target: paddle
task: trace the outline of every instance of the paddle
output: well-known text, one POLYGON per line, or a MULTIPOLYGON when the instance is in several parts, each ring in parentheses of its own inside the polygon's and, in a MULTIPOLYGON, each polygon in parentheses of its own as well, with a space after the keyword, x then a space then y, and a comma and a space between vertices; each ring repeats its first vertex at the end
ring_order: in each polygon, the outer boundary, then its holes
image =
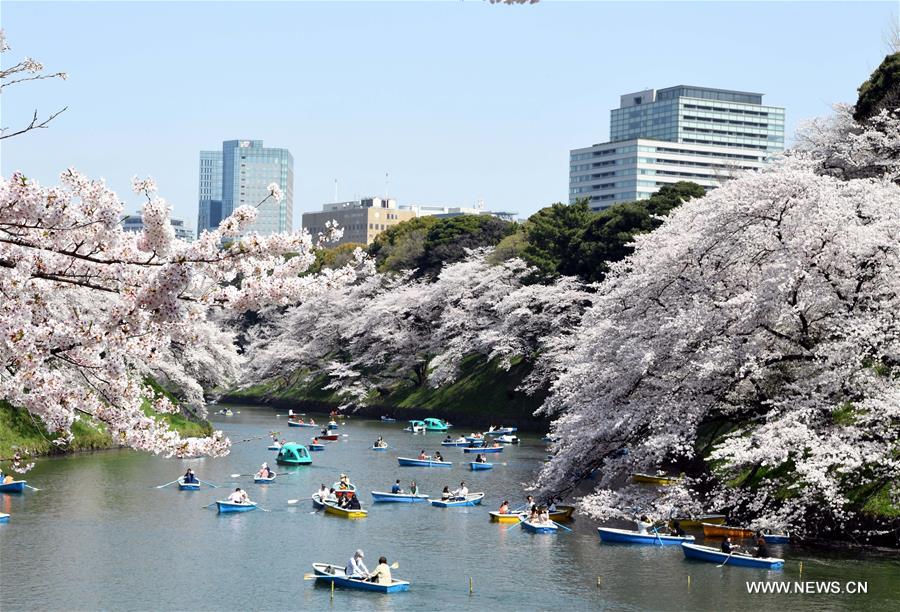
POLYGON ((40 491, 41 489, 34 487, 30 485, 25 484, 24 486, 35 491, 40 491))
POLYGON ((558 527, 565 529, 567 531, 572 532, 573 530, 555 521, 550 521, 553 523, 558 527))
POLYGON ((208 508, 216 504, 218 502, 214 501, 202 507, 203 509, 208 508))
POLYGON ((155 487, 155 488, 160 489, 175 483, 178 482, 179 478, 168 483, 161 485, 155 487))
POLYGON ((657 541, 661 547, 663 544, 660 537, 658 532, 658 528, 654 528, 653 531, 653 532, 656 536, 657 541))
POLYGON ((723 567, 731 557, 734 553, 734 549, 733 547, 731 551, 728 555, 723 563, 716 566, 719 568, 723 567))
POLYGON ((198 482, 200 482, 209 486, 213 488, 220 488, 220 486, 215 484, 211 483, 198 479, 198 482))
POLYGON ((523 519, 520 516, 517 522, 504 529, 505 531, 511 529, 516 526, 517 526, 521 523, 523 519))

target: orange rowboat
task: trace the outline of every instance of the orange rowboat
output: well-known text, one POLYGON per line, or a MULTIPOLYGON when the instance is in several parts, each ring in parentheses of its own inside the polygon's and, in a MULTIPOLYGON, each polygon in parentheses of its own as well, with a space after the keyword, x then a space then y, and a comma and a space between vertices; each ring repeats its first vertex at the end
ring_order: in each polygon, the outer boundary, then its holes
POLYGON ((722 538, 727 537, 748 538, 752 538, 755 534, 754 530, 736 527, 707 523, 701 523, 705 537, 722 538))

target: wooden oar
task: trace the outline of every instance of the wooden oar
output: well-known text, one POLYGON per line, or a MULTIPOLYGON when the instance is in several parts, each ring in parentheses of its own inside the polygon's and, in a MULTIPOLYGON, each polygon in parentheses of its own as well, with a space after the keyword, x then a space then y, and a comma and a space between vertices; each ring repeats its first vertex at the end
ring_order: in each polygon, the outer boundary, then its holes
POLYGON ((220 486, 215 484, 211 483, 198 479, 197 478, 198 482, 199 482, 207 485, 213 488, 220 488, 220 486))
POLYGON ((566 530, 570 532, 574 531, 573 530, 555 521, 550 520, 555 524, 555 525, 566 530))
POLYGON ((209 508, 211 506, 216 504, 218 502, 214 501, 202 507, 203 508, 209 508))
POLYGON ((723 567, 731 557, 734 553, 734 549, 733 547, 731 551, 729 554, 723 562, 722 564, 716 566, 719 568, 723 567))
POLYGON ((510 529, 514 527, 519 525, 523 520, 521 516, 519 516, 519 518, 517 522, 504 529, 505 531, 510 529))
POLYGON ((179 481, 181 479, 177 479, 168 483, 161 485, 155 487, 155 488, 160 489, 175 483, 179 481))
POLYGON ((24 485, 24 486, 35 491, 39 491, 42 489, 37 488, 27 484, 24 485))

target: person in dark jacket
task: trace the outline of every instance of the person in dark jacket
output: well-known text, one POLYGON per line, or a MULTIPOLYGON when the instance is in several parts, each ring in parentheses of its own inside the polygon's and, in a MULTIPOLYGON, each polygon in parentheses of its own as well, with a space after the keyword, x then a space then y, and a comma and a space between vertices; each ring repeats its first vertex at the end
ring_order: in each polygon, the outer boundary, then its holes
POLYGON ((764 538, 760 536, 757 539, 757 547, 754 556, 757 558, 766 558, 770 557, 770 553, 764 538))

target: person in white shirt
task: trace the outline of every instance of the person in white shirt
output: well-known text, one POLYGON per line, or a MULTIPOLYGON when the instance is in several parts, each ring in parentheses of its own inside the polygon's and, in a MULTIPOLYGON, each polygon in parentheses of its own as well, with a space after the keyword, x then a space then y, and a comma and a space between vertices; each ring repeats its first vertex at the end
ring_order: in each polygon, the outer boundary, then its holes
POLYGON ((549 509, 548 507, 549 512, 556 512, 557 508, 555 498, 551 498, 549 509))
POLYGON ((370 573, 363 561, 364 554, 362 550, 358 548, 353 555, 345 568, 345 572, 348 577, 355 578, 366 579, 369 577, 370 573))
POLYGON ((241 490, 240 488, 236 488, 234 492, 229 495, 228 500, 230 502, 240 504, 248 503, 249 499, 246 492, 241 490))
POLYGON ((469 492, 468 488, 466 487, 465 482, 461 482, 459 488, 453 492, 453 496, 457 498, 465 499, 469 492))
POLYGON ((337 497, 334 488, 331 488, 328 492, 323 501, 325 502, 332 503, 337 503, 337 497))
POLYGON ((644 534, 648 533, 648 529, 652 528, 653 523, 646 515, 642 515, 640 519, 635 518, 634 522, 638 533, 644 534))

